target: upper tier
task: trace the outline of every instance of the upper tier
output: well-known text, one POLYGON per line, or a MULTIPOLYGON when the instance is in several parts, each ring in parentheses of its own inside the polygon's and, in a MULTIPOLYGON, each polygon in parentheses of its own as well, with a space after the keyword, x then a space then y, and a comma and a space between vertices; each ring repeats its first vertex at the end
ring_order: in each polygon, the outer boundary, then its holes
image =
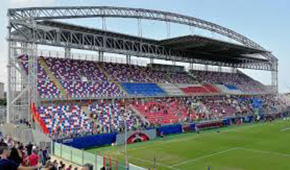
MULTIPOLYGON (((178 96, 202 94, 215 94, 222 93, 224 94, 261 93, 265 92, 263 85, 242 73, 224 73, 203 71, 179 72, 166 72, 153 70, 152 68, 133 65, 112 63, 105 63, 90 61, 47 57, 49 58, 38 57, 38 82, 37 86, 39 95, 42 99, 72 99, 105 98, 117 98, 129 96, 149 97, 158 96, 178 96)), ((28 73, 28 55, 21 55, 19 59, 20 64, 27 75, 28 73)))

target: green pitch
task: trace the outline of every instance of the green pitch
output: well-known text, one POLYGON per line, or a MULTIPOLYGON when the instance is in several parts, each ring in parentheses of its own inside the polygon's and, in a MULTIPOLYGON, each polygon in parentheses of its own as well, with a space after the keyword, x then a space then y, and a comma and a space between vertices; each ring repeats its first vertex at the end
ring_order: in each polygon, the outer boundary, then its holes
MULTIPOLYGON (((167 169, 194 170, 207 170, 209 166, 211 170, 290 170, 290 121, 281 120, 271 123, 249 124, 240 126, 236 126, 221 128, 219 134, 214 130, 202 131, 198 136, 194 133, 182 134, 167 136, 165 140, 157 139, 152 141, 128 145, 129 162, 146 168, 167 169)), ((119 161, 124 161, 124 146, 108 147, 89 149, 89 152, 97 153, 105 151, 108 154, 114 155, 111 157, 118 157, 119 161)))

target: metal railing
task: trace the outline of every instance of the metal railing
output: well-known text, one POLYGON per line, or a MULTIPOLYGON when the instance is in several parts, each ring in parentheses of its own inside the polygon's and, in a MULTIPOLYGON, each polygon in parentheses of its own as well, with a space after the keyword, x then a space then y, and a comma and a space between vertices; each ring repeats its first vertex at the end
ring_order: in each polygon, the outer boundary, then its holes
MULTIPOLYGON (((98 170, 105 166, 111 167, 112 170, 125 170, 126 166, 124 160, 120 159, 119 161, 118 157, 112 157, 112 155, 101 155, 104 153, 92 153, 85 150, 81 149, 74 148, 60 143, 54 142, 52 142, 51 150, 52 155, 53 155, 62 159, 68 161, 77 165, 82 166, 86 164, 90 164, 92 165, 94 170, 98 170)), ((129 164, 129 166, 130 170, 145 170, 145 169, 132 164, 129 164)))

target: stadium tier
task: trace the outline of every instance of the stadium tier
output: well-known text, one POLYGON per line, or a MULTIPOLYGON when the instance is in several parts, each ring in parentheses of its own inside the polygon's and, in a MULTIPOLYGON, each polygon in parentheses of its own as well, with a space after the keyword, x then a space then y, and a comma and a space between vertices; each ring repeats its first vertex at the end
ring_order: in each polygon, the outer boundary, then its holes
POLYGON ((50 134, 54 135, 57 134, 65 136, 68 135, 77 135, 105 133, 109 133, 124 130, 125 120, 128 126, 129 130, 137 129, 141 126, 144 127, 148 124, 146 120, 129 109, 125 113, 125 107, 118 102, 108 101, 109 102, 98 101, 90 104, 86 103, 57 103, 45 104, 41 105, 38 111, 40 116, 43 120, 50 134))
POLYGON ((262 115, 282 112, 287 109, 287 105, 285 101, 280 100, 280 98, 272 96, 254 96, 256 97, 246 96, 241 97, 235 96, 204 96, 202 97, 185 97, 146 99, 136 99, 125 102, 122 100, 98 100, 94 102, 75 102, 71 103, 67 102, 42 104, 38 110, 40 116, 45 124, 46 127, 51 135, 67 136, 72 135, 97 134, 104 133, 120 132, 124 131, 124 126, 126 121, 129 130, 135 130, 158 125, 205 120, 217 120, 224 119, 228 117, 262 115))
MULTIPOLYGON (((63 99, 112 98, 131 96, 147 97, 162 96, 177 96, 201 94, 258 94, 266 92, 263 85, 240 72, 236 73, 226 73, 205 71, 177 72, 170 72, 158 71, 151 68, 132 65, 112 63, 103 63, 91 61, 78 60, 58 58, 50 58, 38 57, 38 88, 39 96, 43 99, 63 99)), ((18 59, 27 75, 28 72, 28 55, 22 55, 18 59)))

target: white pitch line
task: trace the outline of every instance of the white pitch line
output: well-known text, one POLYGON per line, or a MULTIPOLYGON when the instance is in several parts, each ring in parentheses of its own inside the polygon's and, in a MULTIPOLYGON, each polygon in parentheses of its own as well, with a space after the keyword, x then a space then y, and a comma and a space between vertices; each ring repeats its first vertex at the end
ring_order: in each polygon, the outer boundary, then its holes
POLYGON ((177 142, 184 141, 191 139, 196 138, 196 136, 192 136, 192 137, 183 138, 181 139, 177 139, 166 141, 166 138, 165 141, 161 141, 161 143, 154 144, 145 146, 138 147, 132 148, 127 149, 129 150, 135 150, 147 148, 156 146, 160 145, 164 145, 165 144, 177 142))
MULTIPOLYGON (((177 170, 177 169, 170 166, 165 165, 160 163, 155 162, 155 163, 153 161, 145 160, 147 159, 142 159, 135 157, 131 156, 127 156, 131 159, 134 159, 142 162, 146 162, 151 164, 154 165, 155 164, 162 167, 165 167, 170 169, 177 170)), ((122 155, 120 153, 117 154, 122 155)))
MULTIPOLYGON (((131 157, 130 155, 130 159, 135 159, 140 161, 149 163, 153 165, 154 165, 154 162, 148 160, 140 159, 135 157, 131 157)), ((155 162, 155 164, 162 167, 166 167, 167 168, 176 170, 176 168, 173 168, 173 167, 162 164, 155 162)))
POLYGON ((246 150, 254 152, 257 152, 271 154, 276 154, 278 155, 290 157, 290 154, 288 154, 277 152, 269 151, 259 150, 246 148, 240 147, 236 147, 238 148, 233 148, 226 150, 222 151, 207 155, 193 159, 189 160, 176 164, 175 164, 169 167, 174 167, 189 163, 189 162, 193 162, 206 158, 218 155, 224 153, 234 150, 246 150))
POLYGON ((255 149, 243 148, 242 147, 238 149, 253 151, 253 152, 257 152, 271 154, 277 154, 278 155, 290 157, 290 154, 283 153, 272 151, 259 150, 255 149))
POLYGON ((284 128, 279 131, 283 131, 290 130, 290 127, 286 128, 284 128))
POLYGON ((214 156, 228 152, 235 150, 242 149, 240 148, 232 148, 230 149, 229 149, 217 152, 203 156, 193 159, 188 160, 183 162, 172 165, 171 167, 174 167, 189 163, 189 162, 193 162, 203 159, 214 156))

